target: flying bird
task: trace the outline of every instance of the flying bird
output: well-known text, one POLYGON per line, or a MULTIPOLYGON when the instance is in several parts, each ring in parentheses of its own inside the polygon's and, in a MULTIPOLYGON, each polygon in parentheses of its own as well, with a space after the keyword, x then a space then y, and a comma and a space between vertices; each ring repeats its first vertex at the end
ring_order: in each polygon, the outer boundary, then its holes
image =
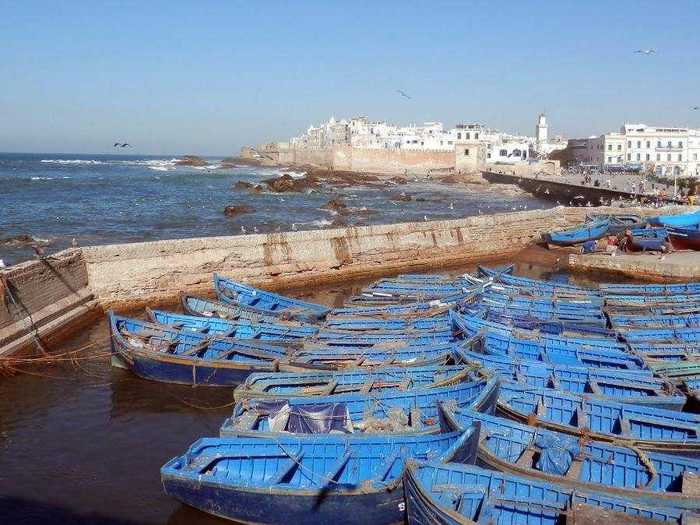
POLYGON ((402 90, 398 89, 397 92, 398 93, 402 96, 408 99, 409 99, 413 98, 407 94, 402 90))
POLYGON ((700 106, 694 106, 693 105, 692 110, 698 111, 696 110, 700 110, 700 106))
POLYGON ((654 49, 639 49, 634 52, 637 54, 641 54, 648 55, 655 54, 656 50, 654 49))
POLYGON ((126 147, 130 147, 132 146, 128 143, 125 143, 121 144, 122 149, 123 148, 126 147))
POLYGON ((117 142, 115 142, 113 146, 114 148, 119 147, 121 147, 122 144, 117 142))

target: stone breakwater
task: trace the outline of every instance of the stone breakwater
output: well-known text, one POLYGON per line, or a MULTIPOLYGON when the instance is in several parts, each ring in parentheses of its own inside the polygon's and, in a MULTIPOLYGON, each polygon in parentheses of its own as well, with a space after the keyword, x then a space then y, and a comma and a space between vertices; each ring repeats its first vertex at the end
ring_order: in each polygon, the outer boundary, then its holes
MULTIPOLYGON (((31 344, 37 336, 43 338, 68 330, 88 316, 107 308, 128 309, 146 305, 174 303, 180 291, 210 294, 213 271, 269 289, 307 287, 359 278, 375 277, 409 271, 426 271, 478 261, 508 258, 538 239, 543 232, 564 228, 582 221, 591 208, 560 208, 478 216, 453 220, 251 235, 186 239, 87 247, 62 251, 43 260, 25 262, 2 271, 0 296, 0 355, 13 353, 31 344)), ((653 214, 682 212, 682 207, 662 209, 625 209, 628 213, 653 214)), ((595 208, 596 213, 612 213, 613 209, 595 208)))

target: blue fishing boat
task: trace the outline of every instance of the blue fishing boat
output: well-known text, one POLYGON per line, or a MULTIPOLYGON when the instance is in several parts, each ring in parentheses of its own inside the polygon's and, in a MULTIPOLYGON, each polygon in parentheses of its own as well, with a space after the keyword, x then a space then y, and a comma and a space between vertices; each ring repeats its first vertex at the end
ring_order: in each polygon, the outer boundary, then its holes
POLYGON ((433 301, 408 303, 400 305, 366 306, 358 306, 335 308, 327 315, 326 319, 339 317, 344 318, 351 316, 374 317, 384 318, 389 316, 394 317, 408 318, 421 317, 430 317, 444 314, 457 302, 469 297, 469 294, 464 294, 449 301, 437 300, 433 301))
POLYGON ((214 338, 201 334, 184 332, 175 329, 124 317, 108 312, 108 318, 110 326, 113 364, 127 368, 140 377, 151 380, 191 385, 212 386, 230 386, 238 384, 253 372, 276 371, 288 356, 285 349, 253 340, 236 340, 224 338, 214 338))
POLYGON ((545 243, 560 246, 570 246, 582 243, 587 241, 600 239, 607 234, 610 226, 610 221, 605 219, 587 222, 581 225, 560 231, 543 234, 542 238, 545 243))
POLYGON ((608 400, 649 406, 671 410, 681 410, 686 402, 686 397, 672 384, 662 379, 653 377, 650 370, 633 370, 611 369, 566 365, 557 365, 539 361, 514 359, 501 355, 486 355, 475 352, 460 350, 460 357, 466 362, 498 374, 503 380, 540 388, 546 388, 608 400))
POLYGON ((696 224, 697 225, 685 227, 668 227, 668 235, 672 245, 675 249, 682 250, 700 250, 700 225, 696 224))
POLYGON ((286 318, 312 322, 323 319, 330 309, 322 305, 303 301, 266 291, 213 274, 213 284, 218 300, 227 304, 241 305, 255 308, 264 312, 277 314, 286 318))
POLYGON ((270 524, 287 523, 293 524, 384 525, 403 523, 405 517, 402 481, 403 465, 408 458, 466 462, 474 460, 478 429, 463 434, 343 436, 333 435, 318 435, 311 439, 300 440, 293 436, 278 436, 274 439, 248 438, 203 438, 194 443, 184 455, 172 459, 161 468, 161 478, 165 493, 183 503, 208 513, 240 523, 270 524))
POLYGON ((630 231, 629 241, 632 249, 638 251, 661 251, 669 237, 666 228, 661 227, 659 228, 635 228, 630 231))
POLYGON ((700 283, 693 283, 663 284, 645 284, 641 285, 631 284, 603 284, 599 285, 601 292, 606 295, 622 294, 623 295, 665 295, 686 294, 690 295, 700 293, 700 283))
POLYGON ((293 397, 274 399, 247 399, 235 404, 232 416, 226 419, 219 430, 222 436, 239 435, 272 436, 290 432, 301 435, 329 433, 425 432, 430 433, 439 431, 438 402, 445 401, 457 406, 467 406, 475 410, 493 413, 498 396, 499 384, 497 379, 487 379, 469 380, 469 376, 464 376, 455 384, 442 387, 422 388, 406 391, 380 391, 371 395, 356 393, 314 397, 293 397))
POLYGON ((613 307, 650 308, 671 308, 675 307, 682 308, 696 307, 700 305, 700 294, 678 294, 657 296, 647 295, 610 295, 605 298, 605 303, 606 307, 613 306, 613 307))
POLYGON ((314 345, 357 347, 368 347, 384 343, 396 341, 405 342, 405 345, 422 345, 443 342, 449 342, 452 338, 449 325, 433 330, 397 331, 380 331, 364 332, 322 329, 317 326, 277 323, 261 323, 255 324, 245 321, 230 321, 220 318, 192 316, 157 310, 146 309, 151 321, 185 330, 204 333, 217 334, 223 336, 244 339, 256 339, 287 344, 298 344, 310 349, 314 345))
POLYGON ((611 442, 662 452, 695 456, 700 456, 700 415, 630 404, 620 403, 546 389, 525 387, 511 383, 502 383, 497 407, 501 414, 512 419, 574 435, 586 435, 598 441, 611 442))
POLYGON ((591 297, 600 298, 600 294, 598 290, 590 289, 567 283, 547 281, 512 275, 513 265, 510 265, 502 269, 492 269, 479 265, 477 268, 479 275, 486 277, 503 284, 532 292, 546 292, 550 294, 555 293, 559 296, 571 295, 576 296, 580 295, 591 297))
POLYGON ((382 279, 375 282, 364 288, 363 292, 373 293, 377 291, 402 294, 411 294, 436 295, 440 296, 464 293, 468 291, 461 283, 409 282, 400 282, 387 279, 382 279))
POLYGON ((404 473, 404 490, 406 503, 407 521, 409 525, 462 525, 493 524, 560 525, 564 523, 597 523, 649 525, 662 522, 680 525, 687 520, 689 512, 671 507, 665 508, 658 504, 649 506, 608 495, 605 491, 597 492, 576 489, 558 484, 490 470, 467 464, 408 461, 404 473))
POLYGON ((628 214, 591 214, 586 217, 586 222, 601 220, 609 220, 610 224, 608 230, 608 234, 612 235, 616 235, 624 232, 628 229, 643 228, 647 226, 647 221, 638 215, 628 214))
POLYGON ((541 428, 536 428, 498 417, 461 408, 442 407, 442 416, 447 427, 457 431, 477 425, 480 429, 478 464, 487 468, 539 480, 552 482, 572 488, 601 493, 650 506, 658 505, 691 510, 700 508, 700 499, 688 489, 700 473, 700 463, 695 459, 598 442, 578 436, 573 436, 541 428))
POLYGON ((251 398, 312 397, 354 393, 363 393, 371 396, 377 392, 393 390, 404 391, 415 388, 432 388, 456 383, 470 373, 469 367, 462 365, 447 365, 443 366, 415 367, 386 367, 371 369, 357 369, 345 371, 317 371, 278 373, 257 373, 251 375, 233 391, 235 401, 251 398))
POLYGON ((625 329, 683 327, 696 328, 700 328, 700 314, 696 313, 675 315, 621 315, 612 313, 609 317, 611 325, 618 330, 625 329))
POLYGON ((626 341, 630 343, 675 341, 681 343, 700 343, 700 328, 696 327, 677 327, 661 328, 657 327, 645 329, 638 328, 630 329, 623 329, 619 330, 620 336, 626 341))
POLYGON ((649 218, 648 223, 655 226, 680 227, 688 227, 700 224, 700 211, 676 215, 663 215, 649 218))
POLYGON ((376 318, 353 315, 337 316, 327 317, 323 327, 333 330, 376 331, 402 331, 435 330, 449 327, 449 321, 446 312, 429 317, 403 318, 398 317, 382 318, 376 318))
POLYGON ((227 303, 186 294, 181 294, 181 305, 185 314, 193 316, 199 316, 209 318, 219 318, 231 321, 247 321, 254 324, 258 323, 281 324, 286 326, 305 327, 310 325, 305 323, 283 319, 280 315, 238 304, 227 303))
POLYGON ((238 321, 232 321, 218 317, 209 317, 195 316, 147 308, 146 313, 151 321, 158 324, 170 326, 181 330, 209 334, 238 339, 252 339, 277 342, 277 344, 295 343, 300 344, 303 339, 312 337, 318 334, 320 328, 310 325, 286 324, 282 321, 277 323, 255 323, 246 320, 238 321))

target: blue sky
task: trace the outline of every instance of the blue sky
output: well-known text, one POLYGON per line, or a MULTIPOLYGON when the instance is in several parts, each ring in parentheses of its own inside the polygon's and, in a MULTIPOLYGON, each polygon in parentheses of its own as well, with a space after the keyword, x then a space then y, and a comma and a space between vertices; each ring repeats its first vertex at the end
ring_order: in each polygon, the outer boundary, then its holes
POLYGON ((532 134, 537 113, 546 109, 552 132, 581 137, 618 128, 625 121, 700 127, 700 112, 690 108, 700 104, 700 9, 696 1, 599 1, 345 2, 126 1, 120 2, 0 1, 0 151, 111 152, 112 141, 129 140, 137 153, 168 154, 182 153, 231 154, 244 144, 285 138, 329 117, 362 115, 404 123, 440 120, 451 126, 460 121, 476 121, 508 131, 532 134), (638 48, 657 48, 652 57, 633 54, 638 48), (401 88, 413 97, 410 101, 395 94, 401 88))

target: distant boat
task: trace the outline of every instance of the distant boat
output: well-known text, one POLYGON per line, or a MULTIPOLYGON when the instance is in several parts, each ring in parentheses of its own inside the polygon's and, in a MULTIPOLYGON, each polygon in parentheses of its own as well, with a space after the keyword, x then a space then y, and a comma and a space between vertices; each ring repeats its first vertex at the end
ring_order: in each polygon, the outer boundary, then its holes
POLYGON ((273 439, 251 438, 203 438, 194 443, 185 454, 168 461, 161 469, 161 478, 165 493, 183 503, 219 517, 241 523, 278 524, 391 525, 404 522, 405 510, 402 477, 405 462, 410 458, 438 461, 474 462, 479 429, 471 429, 463 434, 456 432, 431 435, 317 435, 310 439, 301 440, 294 436, 278 436, 273 439))
POLYGON ((543 234, 542 238, 545 243, 560 246, 570 246, 582 243, 587 241, 600 239, 608 233, 610 224, 610 220, 604 219, 593 221, 565 230, 543 234))
POLYGON ((655 226, 681 227, 681 228, 688 227, 700 224, 700 211, 699 211, 689 213, 676 215, 663 215, 649 218, 648 223, 655 226))

